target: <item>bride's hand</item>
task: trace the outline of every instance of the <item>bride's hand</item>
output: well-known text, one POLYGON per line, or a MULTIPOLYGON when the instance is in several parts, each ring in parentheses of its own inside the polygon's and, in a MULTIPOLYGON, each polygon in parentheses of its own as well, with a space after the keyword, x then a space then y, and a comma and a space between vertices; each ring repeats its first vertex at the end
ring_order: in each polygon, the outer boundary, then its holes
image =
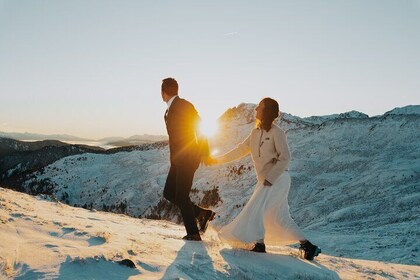
POLYGON ((263 186, 269 186, 269 187, 273 185, 268 181, 266 179, 263 184, 265 185, 263 186))

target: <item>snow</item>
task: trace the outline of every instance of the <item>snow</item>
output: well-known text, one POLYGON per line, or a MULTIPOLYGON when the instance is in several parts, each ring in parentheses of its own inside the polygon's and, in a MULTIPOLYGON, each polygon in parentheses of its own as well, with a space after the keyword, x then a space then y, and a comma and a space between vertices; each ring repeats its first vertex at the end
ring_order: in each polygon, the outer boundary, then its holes
POLYGON ((183 241, 184 227, 170 222, 134 218, 123 215, 75 208, 55 201, 46 195, 36 197, 0 188, 0 279, 31 279, 361 279, 418 279, 420 275, 420 267, 416 266, 338 257, 322 254, 314 262, 307 261, 297 257, 297 249, 288 247, 268 247, 269 253, 264 255, 247 251, 232 249, 220 242, 214 229, 210 228, 204 236, 204 242, 183 241), (117 263, 124 259, 131 259, 137 267, 130 268, 117 263))
MULTIPOLYGON (((3 189, 0 198, 10 195, 7 205, 10 209, 4 216, 5 225, 0 225, 0 240, 11 240, 0 245, 0 255, 7 271, 30 278, 31 272, 58 278, 61 267, 101 278, 96 269, 114 271, 119 266, 114 262, 127 257, 136 260, 138 274, 134 277, 202 279, 226 278, 253 279, 297 278, 306 279, 344 278, 348 279, 363 278, 384 279, 419 278, 420 224, 420 113, 420 106, 408 106, 371 118, 356 111, 321 117, 301 118, 284 112, 278 124, 287 131, 292 158, 289 168, 292 179, 289 201, 292 216, 308 238, 322 248, 323 253, 314 264, 296 258, 296 246, 269 249, 271 254, 264 256, 231 249, 218 240, 215 230, 231 221, 241 210, 252 194, 256 181, 250 157, 222 166, 200 167, 195 176, 191 199, 197 203, 208 206, 218 213, 202 245, 186 243, 179 239, 184 235, 184 228, 171 222, 129 218, 125 216, 73 208, 63 204, 47 202, 39 198, 33 204, 28 196, 13 195, 3 189), (12 255, 17 249, 11 244, 15 241, 42 251, 58 251, 54 267, 42 261, 34 264, 30 257, 21 260, 23 247, 19 245, 19 255, 12 255), (32 216, 12 217, 13 221, 7 223, 9 216, 23 211, 13 203, 20 200, 30 214, 40 216, 45 213, 39 226, 32 216), (60 250, 32 244, 42 243, 55 245, 50 238, 61 239, 60 250), (57 219, 58 225, 48 219, 57 219), (9 238, 3 228, 8 228, 9 238), (49 211, 54 218, 48 218, 49 211)), ((132 217, 149 217, 157 214, 173 222, 179 222, 179 215, 170 208, 160 208, 163 188, 169 167, 169 152, 167 146, 144 151, 121 152, 113 154, 85 154, 66 157, 29 176, 25 183, 26 192, 40 191, 51 192, 57 199, 70 205, 128 214, 132 217)), ((210 140, 211 148, 222 153, 232 148, 245 138, 254 126, 255 104, 242 104, 226 112, 220 119, 221 132, 210 140)), ((122 274, 125 279, 132 271, 124 267, 122 274)))
POLYGON ((16 167, 7 171, 6 176, 9 177, 15 172, 20 170, 22 166, 22 165, 20 162, 16 167))

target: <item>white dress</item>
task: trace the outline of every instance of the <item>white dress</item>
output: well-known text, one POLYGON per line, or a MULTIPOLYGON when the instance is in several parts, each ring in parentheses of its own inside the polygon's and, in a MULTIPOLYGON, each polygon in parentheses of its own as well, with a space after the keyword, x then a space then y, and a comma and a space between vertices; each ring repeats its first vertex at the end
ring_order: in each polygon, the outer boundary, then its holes
POLYGON ((230 223, 220 229, 219 234, 220 239, 234 247, 247 248, 256 242, 263 240, 266 245, 285 245, 297 243, 300 240, 305 240, 305 237, 290 215, 288 201, 288 196, 291 180, 287 171, 285 170, 290 159, 290 155, 287 144, 287 139, 285 133, 278 127, 273 125, 272 129, 268 132, 258 129, 254 129, 244 142, 239 145, 233 150, 222 156, 216 159, 220 163, 225 163, 241 157, 249 153, 252 155, 258 180, 253 194, 248 202, 236 218, 230 223), (269 187, 262 184, 266 178, 273 185, 269 187), (276 163, 272 163, 272 158, 276 158, 276 163), (261 141, 266 142, 261 145, 261 141))

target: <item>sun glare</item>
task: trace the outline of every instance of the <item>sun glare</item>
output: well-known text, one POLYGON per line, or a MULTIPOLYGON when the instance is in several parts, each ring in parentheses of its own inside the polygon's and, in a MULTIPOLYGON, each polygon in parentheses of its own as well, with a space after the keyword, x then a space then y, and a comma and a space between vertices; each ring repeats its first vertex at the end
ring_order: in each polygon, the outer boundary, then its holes
POLYGON ((210 154, 212 156, 217 156, 219 154, 219 150, 217 149, 213 150, 212 150, 210 154))
POLYGON ((203 119, 201 122, 200 127, 200 132, 207 137, 211 137, 215 135, 217 133, 218 129, 218 125, 216 121, 216 120, 203 119))

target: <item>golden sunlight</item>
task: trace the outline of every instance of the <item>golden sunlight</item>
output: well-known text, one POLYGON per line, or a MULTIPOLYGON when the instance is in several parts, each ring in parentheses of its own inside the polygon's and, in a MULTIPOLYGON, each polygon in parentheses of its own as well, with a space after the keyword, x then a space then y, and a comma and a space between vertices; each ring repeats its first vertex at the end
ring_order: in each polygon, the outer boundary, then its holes
POLYGON ((200 132, 207 137, 211 137, 215 135, 217 133, 218 129, 218 125, 216 120, 212 120, 208 118, 201 120, 200 128, 200 132))
POLYGON ((219 154, 219 150, 217 149, 213 150, 210 152, 211 157, 212 156, 217 156, 219 154))

